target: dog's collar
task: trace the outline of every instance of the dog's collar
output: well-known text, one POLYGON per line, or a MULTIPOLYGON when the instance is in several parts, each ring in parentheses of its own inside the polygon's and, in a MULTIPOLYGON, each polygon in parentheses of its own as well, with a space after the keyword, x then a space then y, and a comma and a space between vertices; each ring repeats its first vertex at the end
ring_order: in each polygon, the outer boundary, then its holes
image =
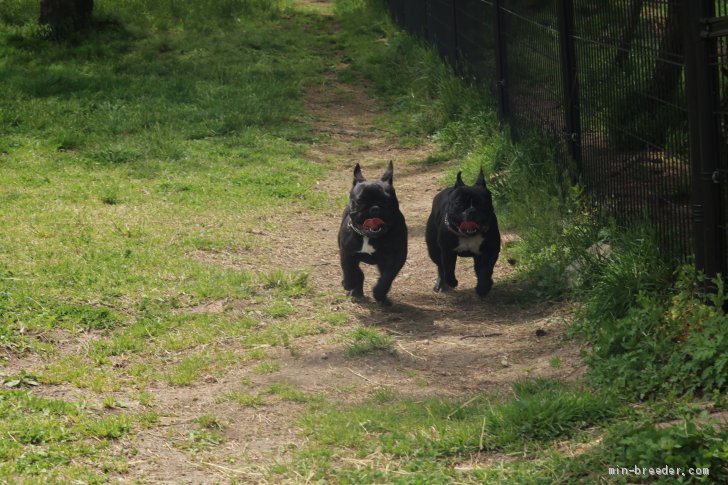
POLYGON ((347 227, 351 229, 354 232, 362 237, 371 238, 369 239, 374 239, 378 237, 384 233, 384 229, 378 233, 368 234, 355 226, 352 222, 351 218, 349 216, 348 218, 347 227))
POLYGON ((349 218, 347 226, 354 232, 359 235, 363 237, 369 237, 359 229, 355 226, 353 224, 350 218, 349 218))
POLYGON ((460 237, 473 237, 479 234, 483 233, 480 231, 470 234, 463 233, 459 228, 455 228, 450 222, 448 218, 447 211, 444 216, 444 223, 446 227, 451 233, 460 237))

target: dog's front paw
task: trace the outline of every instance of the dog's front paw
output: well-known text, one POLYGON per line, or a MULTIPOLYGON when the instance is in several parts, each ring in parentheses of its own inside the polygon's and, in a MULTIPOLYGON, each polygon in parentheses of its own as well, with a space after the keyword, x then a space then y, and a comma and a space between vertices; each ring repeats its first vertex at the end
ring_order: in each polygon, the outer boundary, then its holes
POLYGON ((375 299, 379 305, 380 305, 383 307, 391 307, 392 305, 392 303, 390 299, 385 296, 381 299, 375 299))
POLYGON ((440 278, 438 278, 434 287, 433 290, 434 291, 438 293, 450 291, 453 287, 449 285, 440 278))
POLYGON ((482 283, 480 281, 476 286, 476 293, 481 297, 485 297, 490 291, 493 285, 493 282, 494 281, 490 280, 482 283))
POLYGON ((376 287, 373 290, 373 296, 376 302, 383 306, 391 306, 391 302, 387 296, 387 292, 386 292, 376 287))
POLYGON ((364 297, 363 289, 361 288, 354 288, 356 289, 349 290, 347 291, 347 295, 351 297, 356 299, 360 299, 364 297))

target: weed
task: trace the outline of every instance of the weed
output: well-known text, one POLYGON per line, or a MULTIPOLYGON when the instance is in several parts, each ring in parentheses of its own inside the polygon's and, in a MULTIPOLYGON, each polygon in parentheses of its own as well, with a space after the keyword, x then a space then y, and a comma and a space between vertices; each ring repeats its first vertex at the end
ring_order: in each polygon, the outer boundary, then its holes
POLYGON ((261 374, 272 373, 280 371, 281 366, 279 362, 261 362, 254 367, 254 371, 261 374))
POLYGON ((296 296, 309 293, 311 289, 309 278, 309 274, 304 272, 286 272, 279 270, 271 271, 260 276, 266 288, 276 290, 286 296, 296 296))
POLYGON ((265 398, 260 394, 253 394, 242 391, 229 391, 223 395, 221 399, 225 401, 232 401, 243 407, 257 407, 265 404, 265 398))
POLYGON ((295 313, 295 308, 289 302, 282 300, 277 300, 266 308, 265 312, 270 316, 274 318, 284 318, 289 316, 295 313))
POLYGON ((206 414, 196 418, 195 422, 202 428, 213 430, 222 430, 226 428, 225 424, 217 417, 210 414, 206 414))
POLYGON ((354 356, 359 356, 378 351, 394 352, 394 341, 392 337, 379 331, 372 327, 364 327, 353 330, 347 337, 347 354, 354 356))
POLYGON ((320 402, 322 401, 322 396, 315 395, 300 391, 288 385, 279 383, 275 383, 268 386, 266 392, 279 398, 285 401, 303 404, 303 403, 320 402))
POLYGON ((170 385, 177 386, 184 386, 189 385, 200 376, 201 373, 209 366, 211 361, 209 355, 202 353, 189 356, 181 360, 169 374, 167 378, 170 385))

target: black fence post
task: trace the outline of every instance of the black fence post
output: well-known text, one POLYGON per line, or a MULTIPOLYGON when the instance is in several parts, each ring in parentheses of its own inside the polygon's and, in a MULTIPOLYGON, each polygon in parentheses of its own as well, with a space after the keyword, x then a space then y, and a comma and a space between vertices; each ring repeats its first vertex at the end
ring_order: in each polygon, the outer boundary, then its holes
POLYGON ((716 56, 716 41, 710 37, 709 21, 715 14, 715 0, 680 0, 682 4, 685 34, 686 92, 687 90, 692 189, 693 241, 696 267, 711 278, 720 273, 725 274, 726 265, 724 208, 722 195, 725 188, 725 171, 721 169, 719 158, 719 126, 714 111, 719 104, 717 65, 710 61, 716 56))
POLYGON ((581 172, 582 165, 581 142, 580 111, 578 77, 575 48, 573 35, 574 31, 574 15, 573 0, 558 0, 557 10, 558 14, 559 41, 560 49, 560 59, 562 75, 565 120, 568 151, 571 158, 576 165, 577 173, 581 172))
POLYGON ((508 121, 509 115, 508 98, 507 85, 506 46, 503 31, 503 20, 500 0, 493 0, 493 7, 494 31, 495 35, 494 44, 495 49, 496 77, 495 85, 496 89, 498 119, 502 122, 508 121))
POLYGON ((456 41, 457 37, 457 29, 455 11, 455 4, 456 0, 449 0, 445 2, 449 7, 447 10, 447 32, 443 34, 443 40, 446 44, 444 54, 453 68, 456 66, 457 56, 457 45, 456 41))
POLYGON ((459 35, 459 28, 457 20, 457 14, 458 4, 459 0, 452 0, 451 18, 452 26, 452 39, 453 45, 451 62, 454 68, 458 69, 458 62, 460 58, 460 50, 458 37, 459 35))
POLYGON ((411 34, 423 39, 427 37, 427 1, 419 1, 407 0, 404 5, 405 29, 411 34))

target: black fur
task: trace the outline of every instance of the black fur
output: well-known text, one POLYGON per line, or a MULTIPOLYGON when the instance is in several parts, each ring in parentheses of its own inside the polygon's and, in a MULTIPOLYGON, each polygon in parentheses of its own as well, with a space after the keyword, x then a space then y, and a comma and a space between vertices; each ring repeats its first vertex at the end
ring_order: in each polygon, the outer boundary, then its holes
POLYGON ((364 275, 359 266, 361 262, 378 266, 380 277, 373 289, 373 295, 376 301, 384 305, 390 305, 387 295, 395 278, 405 263, 407 255, 407 229, 404 217, 400 210, 393 184, 393 165, 391 161, 387 170, 379 180, 369 182, 363 177, 359 164, 355 165, 353 186, 350 193, 349 203, 344 212, 338 236, 340 259, 343 275, 342 285, 349 295, 362 298, 364 275), (383 220, 384 224, 378 232, 369 231, 361 225, 369 218, 378 218, 383 220), (365 236, 369 239, 369 243, 374 249, 373 255, 361 252, 365 236))
POLYGON ((493 209, 492 196, 486 185, 482 169, 474 186, 468 186, 463 183, 460 172, 454 186, 443 190, 435 196, 426 228, 426 241, 430 257, 438 269, 438 277, 433 291, 440 292, 457 287, 458 282, 455 276, 455 267, 458 256, 472 257, 477 278, 476 293, 482 297, 487 295, 493 284, 492 276, 494 267, 499 255, 501 242, 496 216, 493 209), (463 233, 460 229, 460 224, 466 221, 478 224, 474 233, 463 233), (478 237, 483 240, 478 244, 478 237))

